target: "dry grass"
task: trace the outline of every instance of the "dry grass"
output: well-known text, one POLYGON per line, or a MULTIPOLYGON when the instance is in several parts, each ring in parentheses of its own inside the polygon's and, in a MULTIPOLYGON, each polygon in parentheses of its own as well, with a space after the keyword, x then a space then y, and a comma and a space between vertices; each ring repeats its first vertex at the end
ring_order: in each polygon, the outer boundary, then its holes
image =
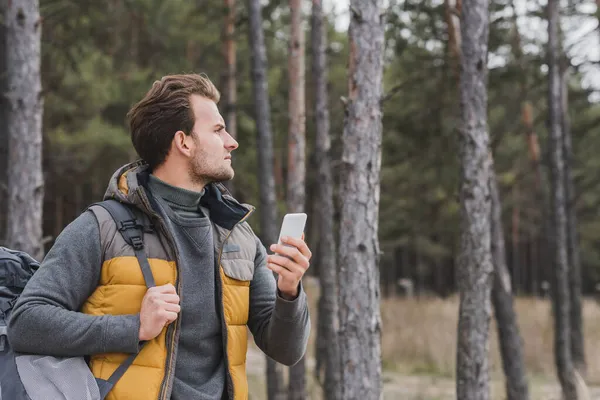
MULTIPOLYGON (((435 298, 411 299, 394 299, 384 300, 381 307, 383 324, 382 351, 384 367, 408 374, 424 373, 454 377, 458 307, 458 296, 444 300, 435 298)), ((551 306, 549 300, 530 298, 516 298, 515 304, 520 332, 523 340, 525 361, 528 374, 534 377, 554 379, 555 375, 553 348, 553 320, 551 306)), ((585 300, 583 313, 588 367, 587 381, 593 384, 600 384, 600 308, 594 300, 585 300)), ((492 374, 498 378, 502 378, 502 367, 499 353, 495 320, 491 322, 491 364, 492 374)))
MULTIPOLYGON (((456 337, 458 309, 458 296, 446 299, 432 298, 408 299, 400 298, 383 300, 381 305, 382 323, 382 359, 384 370, 384 399, 423 400, 449 400, 455 398, 455 381, 456 337)), ((549 300, 530 298, 516 298, 515 305, 521 334, 524 344, 524 354, 532 400, 560 400, 560 392, 555 373, 553 350, 553 319, 549 300)), ((588 371, 586 382, 593 386, 591 399, 600 399, 600 356, 600 307, 594 300, 585 300, 583 309, 588 371)), ((308 295, 313 325, 308 352, 308 393, 311 400, 323 399, 320 390, 313 378, 314 352, 317 319, 316 306, 319 294, 317 283, 310 278, 305 280, 304 285, 308 295)), ((251 399, 266 399, 264 383, 264 356, 251 343, 248 364, 251 399)), ((491 346, 492 399, 497 400, 505 399, 502 367, 499 353, 495 321, 492 319, 490 335, 491 346)))

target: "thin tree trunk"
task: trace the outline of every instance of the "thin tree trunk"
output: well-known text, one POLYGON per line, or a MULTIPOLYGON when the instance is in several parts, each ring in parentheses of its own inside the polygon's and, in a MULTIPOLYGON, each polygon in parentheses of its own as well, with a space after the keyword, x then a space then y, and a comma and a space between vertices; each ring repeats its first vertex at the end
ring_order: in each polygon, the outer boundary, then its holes
MULTIPOLYGON (((277 229, 277 205, 274 174, 273 137, 270 118, 270 107, 268 97, 267 64, 266 50, 262 25, 262 18, 260 0, 248 0, 249 24, 249 46, 251 50, 253 93, 258 148, 259 182, 261 239, 267 246, 277 241, 278 234, 277 229)), ((267 391, 269 400, 285 400, 285 391, 283 375, 283 366, 277 363, 267 356, 267 391)))
POLYGON ((535 197, 540 205, 542 211, 539 217, 540 224, 540 232, 528 234, 533 247, 532 253, 536 256, 529 262, 532 273, 532 295, 537 296, 540 292, 540 264, 546 265, 548 260, 537 256, 539 248, 543 248, 547 240, 548 234, 548 220, 549 202, 540 157, 540 149, 538 137, 535 132, 533 122, 532 107, 529 102, 524 101, 522 108, 522 118, 525 129, 529 156, 532 168, 535 175, 535 197))
POLYGON ((461 250, 458 265, 457 277, 460 294, 456 372, 457 378, 457 398, 463 400, 483 400, 490 399, 489 371, 489 327, 491 311, 490 299, 492 283, 493 266, 491 257, 490 228, 491 205, 489 193, 489 184, 491 168, 489 157, 489 137, 487 129, 487 59, 489 28, 489 4, 487 0, 464 0, 462 11, 461 31, 462 43, 462 62, 460 88, 462 119, 460 139, 460 154, 462 181, 460 189, 462 233, 461 238, 461 250))
MULTIPOLYGON (((289 101, 288 108, 289 120, 287 186, 287 210, 292 213, 305 212, 305 181, 306 171, 305 140, 305 68, 304 64, 305 54, 303 19, 301 4, 301 0, 288 0, 291 13, 291 28, 288 61, 289 85, 289 101)), ((288 395, 289 400, 303 400, 307 398, 306 387, 306 366, 304 355, 298 362, 290 368, 288 395)))
MULTIPOLYGON (((233 138, 237 138, 236 110, 237 104, 237 85, 236 78, 237 74, 236 65, 235 19, 236 18, 235 7, 235 0, 224 0, 225 12, 225 21, 223 35, 223 53, 225 64, 224 74, 225 76, 225 107, 224 118, 227 131, 233 138)), ((230 192, 235 195, 234 183, 231 180, 226 182, 227 187, 230 192)))
POLYGON ((303 212, 305 199, 305 177, 306 173, 305 148, 305 71, 304 62, 305 56, 304 35, 302 19, 301 0, 290 0, 289 4, 291 12, 291 30, 288 61, 289 83, 289 103, 288 107, 289 121, 287 185, 287 203, 289 212, 303 212))
POLYGON ((319 356, 324 357, 325 376, 324 387, 325 400, 340 400, 339 388, 340 376, 340 366, 337 335, 338 327, 338 300, 336 250, 334 231, 333 176, 331 166, 331 155, 330 120, 328 106, 327 78, 328 74, 326 59, 327 36, 321 0, 312 0, 312 26, 311 33, 312 71, 314 82, 315 101, 314 105, 316 136, 316 153, 318 173, 318 203, 320 211, 318 226, 320 233, 320 256, 321 262, 319 266, 320 289, 318 328, 317 341, 325 351, 319 356))
POLYGON ((462 0, 445 0, 445 4, 446 22, 448 30, 448 44, 451 62, 454 72, 456 80, 459 81, 460 71, 461 47, 460 17, 462 6, 462 0))
POLYGON ((6 81, 7 76, 6 63, 6 42, 5 29, 6 1, 1 1, 0 4, 0 246, 4 245, 5 233, 7 222, 6 218, 7 214, 7 190, 8 144, 8 132, 6 122, 8 103, 6 97, 6 92, 7 88, 6 81))
POLYGON ((553 265, 555 269, 553 291, 553 301, 555 321, 555 359, 558 375, 562 388, 563 394, 566 400, 572 400, 577 399, 576 383, 571 353, 570 318, 569 271, 567 243, 567 218, 565 204, 565 172, 563 150, 563 139, 561 111, 561 87, 559 65, 559 56, 561 52, 559 48, 559 0, 548 0, 548 64, 549 88, 548 95, 550 156, 552 191, 552 225, 553 231, 551 247, 554 251, 553 265))
MULTIPOLYGON (((535 175, 535 193, 536 199, 540 205, 542 212, 537 221, 540 227, 540 231, 536 234, 532 233, 528 235, 532 243, 535 242, 534 249, 544 248, 548 235, 549 218, 547 214, 549 207, 548 193, 546 186, 541 164, 538 137, 534 129, 533 118, 533 110, 531 104, 528 100, 528 80, 527 61, 523 56, 522 41, 519 29, 517 11, 513 0, 511 0, 510 5, 512 12, 512 20, 514 36, 512 42, 512 51, 520 71, 520 93, 523 122, 525 129, 526 139, 533 171, 535 175)), ((538 262, 528 264, 531 272, 532 292, 536 296, 539 292, 539 278, 542 265, 548 265, 548 260, 540 257, 538 262)))
POLYGON ((382 125, 381 101, 383 81, 384 20, 381 0, 350 0, 351 17, 349 31, 349 91, 343 135, 342 172, 340 194, 342 200, 341 209, 339 253, 340 327, 339 337, 341 365, 341 399, 379 399, 382 393, 381 366, 381 325, 378 263, 380 257, 378 237, 378 217, 379 213, 382 125))
POLYGON ((519 188, 519 182, 514 182, 512 190, 512 201, 513 205, 511 222, 512 222, 511 242, 512 250, 511 254, 512 262, 512 269, 514 277, 515 287, 515 292, 519 292, 522 288, 520 261, 519 258, 519 246, 520 240, 519 236, 520 230, 520 225, 519 188))
POLYGON ((42 209, 44 188, 42 168, 42 118, 43 106, 42 102, 40 68, 41 60, 41 23, 38 0, 14 0, 7 3, 6 16, 6 38, 8 99, 10 105, 7 117, 7 123, 9 135, 8 180, 8 209, 7 238, 8 246, 27 252, 40 261, 43 257, 42 232, 42 209))
POLYGON ((575 192, 572 171, 573 158, 572 141, 568 108, 568 72, 565 68, 561 75, 561 108, 563 135, 563 150, 565 177, 566 210, 567 226, 567 248, 569 263, 569 275, 571 307, 570 312, 571 321, 570 330, 572 355, 575 368, 584 376, 586 375, 586 367, 583 328, 582 307, 581 293, 582 289, 580 255, 578 242, 576 209, 574 204, 575 192))
POLYGON ((275 149, 274 158, 275 178, 276 190, 276 197, 278 201, 285 201, 285 181, 283 171, 282 161, 283 155, 282 156, 283 151, 280 149, 275 149))
POLYGON ((513 305, 513 298, 511 286, 511 278, 506 263, 504 235, 502 221, 502 207, 496 177, 492 166, 490 172, 491 222, 491 250, 494 267, 494 281, 492 291, 492 302, 497 323, 497 327, 505 379, 507 400, 529 400, 529 394, 525 364, 523 359, 522 342, 513 305))

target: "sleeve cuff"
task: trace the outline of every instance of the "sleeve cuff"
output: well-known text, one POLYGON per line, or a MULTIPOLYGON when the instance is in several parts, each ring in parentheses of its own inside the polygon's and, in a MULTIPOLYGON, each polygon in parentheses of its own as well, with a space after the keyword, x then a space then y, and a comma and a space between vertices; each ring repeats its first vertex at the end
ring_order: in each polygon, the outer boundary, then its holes
POLYGON ((138 353, 142 344, 139 340, 140 319, 138 314, 129 315, 109 316, 104 337, 104 347, 107 352, 138 353))
POLYGON ((280 294, 279 289, 277 289, 277 293, 275 305, 275 312, 278 318, 285 320, 290 320, 294 319, 303 312, 307 305, 306 302, 306 295, 303 289, 302 282, 300 282, 298 289, 298 294, 296 298, 292 300, 287 300, 283 298, 280 294))

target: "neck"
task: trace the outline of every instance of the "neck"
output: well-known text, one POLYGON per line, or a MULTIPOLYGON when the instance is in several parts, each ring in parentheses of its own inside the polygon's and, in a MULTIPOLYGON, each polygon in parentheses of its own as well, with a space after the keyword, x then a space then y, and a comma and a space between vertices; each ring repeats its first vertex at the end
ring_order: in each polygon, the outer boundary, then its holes
POLYGON ((207 182, 203 182, 193 181, 189 176, 187 172, 180 169, 167 168, 163 164, 163 166, 158 167, 151 173, 156 177, 169 185, 195 192, 202 192, 206 186, 207 182))

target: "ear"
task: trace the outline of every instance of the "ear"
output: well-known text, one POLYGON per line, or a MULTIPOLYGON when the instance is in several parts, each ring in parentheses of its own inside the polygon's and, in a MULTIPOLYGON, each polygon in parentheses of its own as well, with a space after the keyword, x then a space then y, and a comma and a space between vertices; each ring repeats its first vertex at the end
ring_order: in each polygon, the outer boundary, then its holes
POLYGON ((174 136, 172 146, 180 153, 187 156, 190 156, 192 152, 193 140, 191 136, 187 135, 182 131, 177 131, 174 136))

